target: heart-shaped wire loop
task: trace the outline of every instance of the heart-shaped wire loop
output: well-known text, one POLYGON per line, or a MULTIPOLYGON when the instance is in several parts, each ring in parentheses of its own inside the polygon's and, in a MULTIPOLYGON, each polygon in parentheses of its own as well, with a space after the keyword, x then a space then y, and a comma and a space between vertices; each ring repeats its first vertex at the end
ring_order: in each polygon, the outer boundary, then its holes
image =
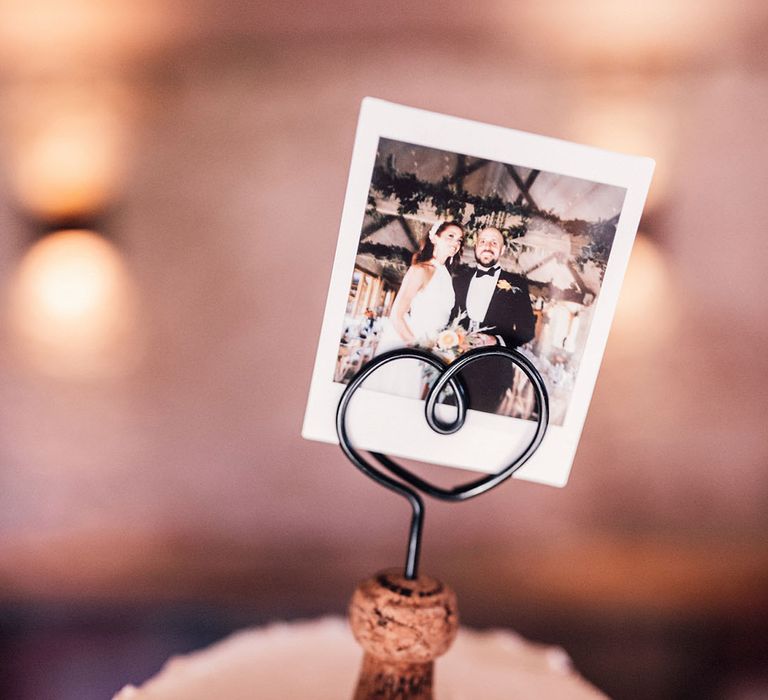
POLYGON ((412 507, 412 514, 405 570, 406 578, 413 579, 417 577, 424 509, 424 504, 417 490, 435 498, 450 501, 461 501, 477 496, 495 487, 510 477, 533 455, 545 436, 549 418, 548 394, 542 378, 535 366, 521 353, 505 347, 494 346, 471 350, 449 364, 429 351, 413 348, 405 348, 383 353, 364 365, 350 381, 341 396, 336 413, 336 426, 341 448, 355 466, 378 483, 406 498, 412 507), (382 453, 371 452, 372 457, 390 473, 388 474, 374 467, 351 443, 346 424, 347 411, 354 394, 367 378, 383 365, 402 359, 419 360, 437 370, 438 375, 427 395, 425 405, 425 417, 428 424, 435 432, 446 435, 458 432, 464 425, 468 406, 466 390, 460 376, 461 371, 469 365, 490 357, 501 357, 512 363, 526 375, 534 390, 538 417, 535 433, 523 450, 510 464, 498 471, 452 488, 442 488, 428 482, 382 453), (438 400, 449 386, 453 391, 456 415, 453 420, 447 421, 437 416, 438 400))

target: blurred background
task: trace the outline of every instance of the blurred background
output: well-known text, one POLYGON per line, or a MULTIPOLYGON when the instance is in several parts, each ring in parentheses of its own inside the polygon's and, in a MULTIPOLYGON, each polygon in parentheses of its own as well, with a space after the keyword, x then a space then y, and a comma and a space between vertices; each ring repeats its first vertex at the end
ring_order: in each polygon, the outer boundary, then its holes
POLYGON ((587 679, 615 698, 768 698, 768 483, 766 307, 761 281, 768 266, 765 115, 768 111, 768 5, 758 0, 525 2, 241 2, 146 0, 2 0, 0 12, 0 698, 101 698, 155 673, 170 654, 196 649, 246 625, 342 612, 357 580, 403 560, 408 508, 353 470, 335 446, 304 442, 299 434, 330 273, 360 100, 365 95, 655 158, 658 166, 570 483, 563 491, 519 480, 465 505, 428 503, 423 569, 454 584, 467 626, 508 626, 535 640, 563 645, 587 679))

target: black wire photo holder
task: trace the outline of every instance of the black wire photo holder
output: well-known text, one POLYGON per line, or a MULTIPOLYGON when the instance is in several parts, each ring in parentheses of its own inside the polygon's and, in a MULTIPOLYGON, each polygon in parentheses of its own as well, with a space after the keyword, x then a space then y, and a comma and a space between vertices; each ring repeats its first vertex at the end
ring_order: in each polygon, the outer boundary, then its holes
POLYGON ((509 478, 530 459, 544 439, 549 419, 549 398, 543 379, 531 361, 516 350, 500 346, 471 349, 449 365, 445 360, 426 350, 415 348, 402 348, 383 353, 367 363, 353 376, 340 398, 336 414, 336 428, 341 448, 349 460, 368 477, 405 498, 411 506, 412 512, 404 574, 407 579, 412 580, 418 577, 419 559, 424 517, 424 504, 419 492, 437 499, 453 502, 466 500, 482 494, 497 486, 509 478), (353 395, 368 377, 385 364, 403 359, 414 359, 425 363, 437 371, 438 375, 428 392, 425 402, 425 419, 432 430, 443 435, 455 434, 463 427, 469 406, 466 389, 461 378, 461 371, 471 364, 491 357, 500 357, 510 362, 526 375, 534 390, 538 415, 535 433, 520 454, 504 468, 452 488, 442 488, 423 479, 381 452, 370 452, 371 457, 385 470, 380 469, 363 456, 351 443, 347 427, 347 412, 353 395), (449 386, 455 397, 456 416, 454 420, 447 421, 437 416, 438 399, 449 386))

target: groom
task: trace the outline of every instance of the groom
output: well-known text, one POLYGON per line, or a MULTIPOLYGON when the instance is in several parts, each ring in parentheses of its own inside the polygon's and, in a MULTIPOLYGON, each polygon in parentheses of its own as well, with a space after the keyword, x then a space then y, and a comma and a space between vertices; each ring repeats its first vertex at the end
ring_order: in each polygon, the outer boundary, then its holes
MULTIPOLYGON (((455 302, 451 317, 456 318, 463 310, 468 314, 460 323, 480 344, 505 346, 513 349, 528 342, 534 337, 535 319, 531 305, 527 281, 523 276, 503 271, 497 263, 504 251, 505 241, 503 234, 497 228, 489 227, 478 232, 474 252, 477 266, 461 268, 453 278, 455 302)), ((502 358, 487 358, 473 363, 461 372, 469 392, 469 407, 480 411, 495 412, 514 378, 514 366, 502 358)))

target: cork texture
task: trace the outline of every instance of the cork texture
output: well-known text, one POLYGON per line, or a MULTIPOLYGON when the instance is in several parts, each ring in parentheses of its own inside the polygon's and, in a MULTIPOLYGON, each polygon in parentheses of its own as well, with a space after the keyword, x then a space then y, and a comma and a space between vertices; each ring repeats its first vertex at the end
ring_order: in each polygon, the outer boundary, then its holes
POLYGON ((433 686, 434 662, 407 664, 409 663, 390 663, 384 662, 366 653, 364 657, 362 667, 353 700, 433 700, 433 686))
POLYGON ((447 652, 456 635, 459 623, 456 595, 448 586, 429 576, 421 576, 414 581, 407 580, 400 572, 384 571, 363 582, 357 587, 350 603, 349 616, 353 634, 366 652, 383 661, 398 663, 426 663, 447 652))

